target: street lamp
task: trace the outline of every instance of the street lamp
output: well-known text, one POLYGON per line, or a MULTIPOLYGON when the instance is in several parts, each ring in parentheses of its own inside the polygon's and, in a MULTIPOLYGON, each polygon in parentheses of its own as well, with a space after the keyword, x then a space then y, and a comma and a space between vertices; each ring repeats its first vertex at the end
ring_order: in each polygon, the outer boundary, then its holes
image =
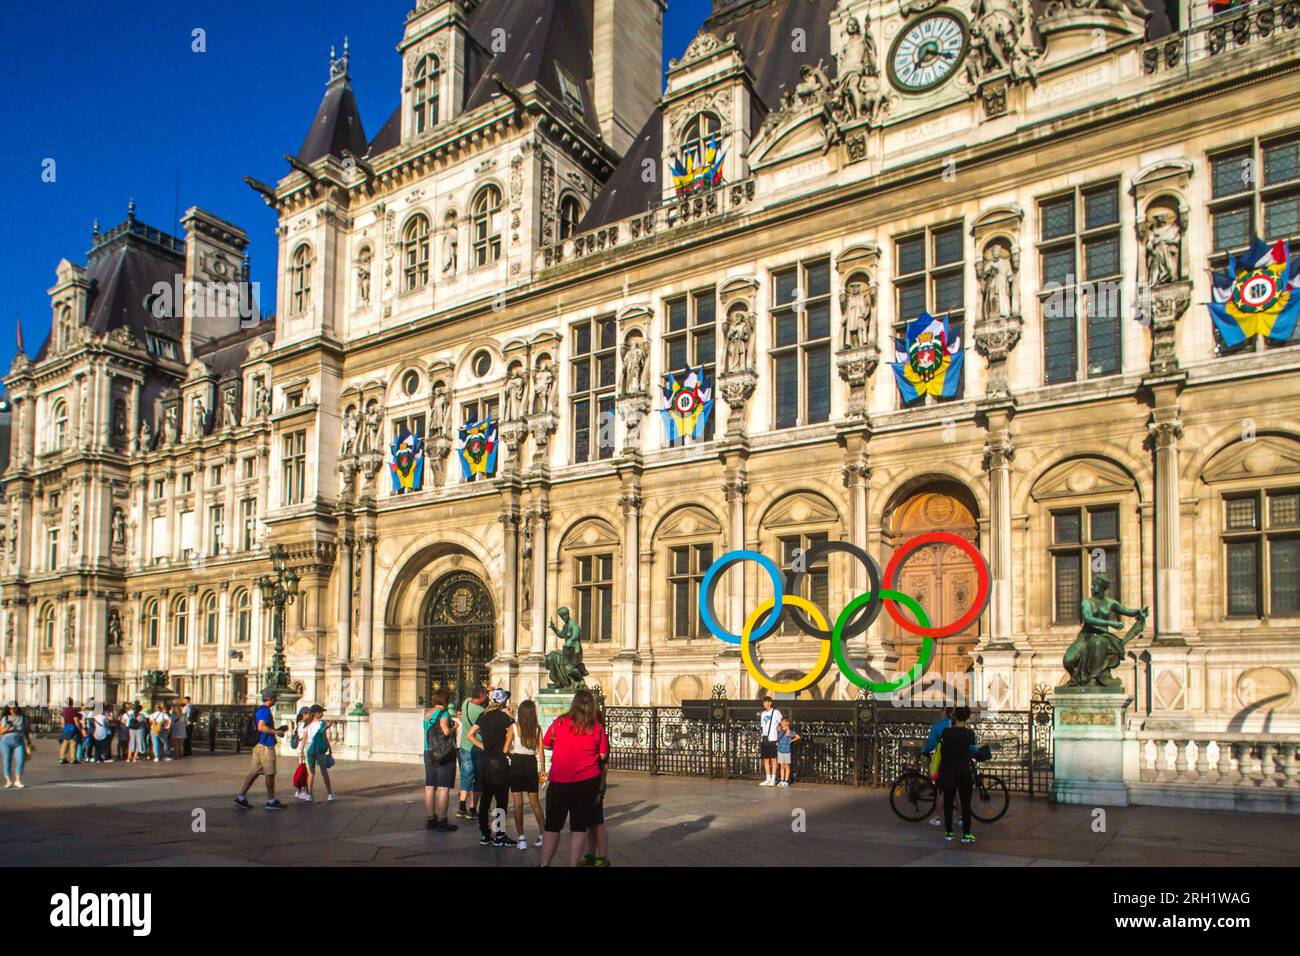
POLYGON ((283 545, 277 544, 272 548, 270 556, 275 576, 262 576, 257 583, 263 606, 273 608, 274 653, 271 665, 265 672, 265 686, 263 692, 274 691, 281 706, 290 709, 299 696, 290 686, 290 676, 284 654, 285 619, 286 607, 294 604, 299 588, 299 576, 295 569, 288 567, 288 554, 283 545))

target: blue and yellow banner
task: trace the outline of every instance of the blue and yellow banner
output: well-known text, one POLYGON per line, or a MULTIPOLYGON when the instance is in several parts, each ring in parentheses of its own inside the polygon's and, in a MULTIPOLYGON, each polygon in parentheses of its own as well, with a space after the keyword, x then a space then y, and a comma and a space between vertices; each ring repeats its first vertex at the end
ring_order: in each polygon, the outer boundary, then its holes
POLYGON ((674 156, 671 162, 671 171, 676 192, 679 197, 700 190, 716 187, 722 183, 722 166, 726 153, 721 147, 721 138, 716 136, 701 145, 694 145, 684 149, 680 157, 674 156))
POLYGON ((399 435, 390 450, 390 475, 394 494, 403 491, 418 491, 422 489, 424 458, 424 444, 422 438, 403 427, 399 435))
POLYGON ((668 384, 662 387, 666 407, 660 410, 663 419, 668 442, 672 443, 687 435, 698 439, 703 437, 714 403, 711 386, 702 370, 693 370, 688 367, 681 374, 681 379, 671 373, 667 376, 668 384))
POLYGON ((495 475, 497 463, 498 425, 490 416, 485 421, 468 423, 460 427, 457 449, 461 464, 463 477, 467 482, 477 475, 487 477, 495 475))
POLYGON ((926 311, 906 326, 905 340, 896 342, 896 363, 891 363, 902 399, 907 404, 926 394, 941 398, 957 397, 964 358, 959 337, 951 341, 947 318, 937 320, 926 311))
POLYGON ((1207 304, 1215 325, 1226 347, 1235 346, 1256 335, 1263 335, 1276 341, 1286 341, 1292 337, 1300 310, 1300 264, 1290 261, 1288 244, 1281 240, 1271 246, 1256 236, 1250 248, 1240 260, 1230 254, 1227 272, 1213 272, 1213 302, 1207 304))

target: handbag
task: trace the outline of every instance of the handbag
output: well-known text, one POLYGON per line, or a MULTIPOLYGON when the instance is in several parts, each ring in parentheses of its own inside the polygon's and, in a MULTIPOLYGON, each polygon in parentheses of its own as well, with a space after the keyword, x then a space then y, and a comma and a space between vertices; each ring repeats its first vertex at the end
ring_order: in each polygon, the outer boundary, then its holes
POLYGON ((297 789, 301 789, 306 787, 308 783, 308 773, 306 763, 299 763, 293 775, 292 782, 293 786, 297 789))
POLYGON ((331 753, 327 753, 319 759, 320 766, 321 766, 325 769, 329 769, 333 767, 335 762, 334 758, 331 753))

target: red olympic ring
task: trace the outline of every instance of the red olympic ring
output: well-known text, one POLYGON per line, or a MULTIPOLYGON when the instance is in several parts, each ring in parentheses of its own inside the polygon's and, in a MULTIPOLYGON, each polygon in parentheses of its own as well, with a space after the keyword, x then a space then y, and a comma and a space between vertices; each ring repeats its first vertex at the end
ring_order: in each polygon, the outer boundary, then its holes
POLYGON ((940 627, 924 627, 905 620, 894 601, 883 602, 887 613, 903 630, 919 636, 940 639, 953 636, 964 630, 976 621, 986 608, 990 595, 991 576, 989 567, 983 556, 971 541, 949 532, 934 531, 918 535, 896 551, 885 568, 882 585, 883 589, 895 589, 894 576, 905 557, 911 552, 925 545, 935 543, 945 543, 959 548, 970 558, 975 568, 979 584, 976 597, 969 611, 953 624, 940 627))

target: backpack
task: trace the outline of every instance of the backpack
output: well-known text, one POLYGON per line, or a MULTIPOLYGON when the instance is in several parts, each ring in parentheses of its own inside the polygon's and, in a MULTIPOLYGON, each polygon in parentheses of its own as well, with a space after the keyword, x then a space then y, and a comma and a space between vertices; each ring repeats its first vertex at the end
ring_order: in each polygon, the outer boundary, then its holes
POLYGON ((295 750, 299 748, 301 740, 299 730, 300 724, 294 726, 295 727, 291 735, 290 742, 291 747, 295 750))
POLYGON ((430 722, 426 731, 426 749, 433 763, 441 765, 447 763, 455 756, 456 746, 454 738, 451 734, 444 734, 440 725, 441 717, 447 712, 441 709, 434 714, 434 719, 430 722))
POLYGON ((242 729, 240 737, 240 741, 243 746, 250 748, 256 746, 260 743, 260 733, 256 716, 256 712, 247 718, 242 729))
POLYGON ((133 731, 142 729, 143 725, 138 714, 133 713, 129 718, 128 729, 133 731))

